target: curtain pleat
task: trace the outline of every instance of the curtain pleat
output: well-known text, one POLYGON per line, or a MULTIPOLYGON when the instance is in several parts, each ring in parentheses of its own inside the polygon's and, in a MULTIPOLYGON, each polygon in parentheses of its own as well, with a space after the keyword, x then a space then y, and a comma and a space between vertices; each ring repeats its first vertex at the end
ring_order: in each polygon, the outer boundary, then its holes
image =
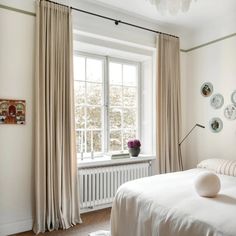
POLYGON ((157 145, 158 165, 159 173, 164 173, 183 170, 182 158, 179 145, 179 141, 181 128, 181 111, 180 88, 180 70, 179 39, 168 35, 160 34, 157 38, 157 89, 156 87, 157 95, 157 99, 156 103, 157 107, 157 121, 156 125, 157 129, 157 145))
POLYGON ((74 110, 73 66, 72 28, 71 13, 69 8, 45 1, 37 1, 36 22, 36 65, 35 69, 36 73, 35 104, 35 117, 36 121, 35 126, 35 220, 33 229, 35 233, 43 232, 61 228, 66 229, 76 224, 81 222, 79 208, 79 202, 77 176, 77 169, 75 139, 74 110))

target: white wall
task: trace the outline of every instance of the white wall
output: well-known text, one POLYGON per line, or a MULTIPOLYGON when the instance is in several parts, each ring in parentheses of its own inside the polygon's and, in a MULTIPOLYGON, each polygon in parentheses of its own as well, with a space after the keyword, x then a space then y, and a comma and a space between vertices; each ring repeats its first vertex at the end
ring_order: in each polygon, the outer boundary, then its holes
POLYGON ((233 16, 228 15, 230 16, 221 17, 220 20, 216 20, 205 25, 199 24, 199 28, 197 28, 188 35, 185 36, 185 41, 184 48, 187 49, 192 48, 223 37, 233 34, 236 32, 236 23, 235 25, 236 19, 236 14, 233 16))
MULTIPOLYGON (((34 70, 34 43, 35 17, 0 8, 0 97, 6 98, 25 99, 27 104, 26 113, 26 125, 21 126, 9 125, 1 125, 0 128, 0 217, 0 235, 5 235, 30 230, 32 226, 33 214, 34 189, 33 146, 33 129, 34 125, 33 118, 33 92, 34 70)), ((75 14, 74 21, 76 29, 90 34, 99 34, 104 37, 116 39, 118 43, 125 41, 136 46, 140 44, 142 46, 139 52, 142 52, 144 47, 150 48, 155 46, 155 34, 150 33, 122 26, 115 27, 113 23, 92 18, 85 15, 75 14)), ((133 18, 123 14, 102 8, 97 8, 88 4, 82 3, 78 7, 110 15, 149 27, 155 27, 151 23, 133 18)), ((0 0, 0 4, 22 9, 23 10, 34 12, 34 0, 29 0, 20 1, 16 0, 9 1, 4 0, 0 0)), ((79 1, 74 1, 76 5, 79 1)))
MULTIPOLYGON (((27 103, 27 123, 23 126, 4 125, 0 126, 0 222, 0 235, 4 235, 27 230, 32 227, 33 195, 33 149, 32 145, 33 131, 33 91, 34 69, 34 25, 35 17, 6 10, 0 9, 0 97, 21 99, 25 99, 27 103)), ((231 38, 188 53, 181 53, 183 126, 183 136, 196 122, 208 125, 208 121, 214 116, 220 116, 224 122, 224 130, 218 134, 211 133, 208 127, 204 130, 200 129, 195 130, 182 146, 186 169, 192 167, 201 159, 214 157, 235 158, 236 148, 235 142, 236 130, 236 121, 226 121, 223 116, 223 109, 216 111, 209 106, 209 98, 203 98, 200 94, 200 86, 205 81, 211 81, 214 85, 215 91, 224 94, 226 104, 230 102, 230 94, 236 86, 236 69, 235 65, 236 57, 236 38, 231 38)), ((75 12, 75 25, 77 30, 92 34, 100 34, 104 37, 116 39, 120 41, 127 41, 133 44, 145 46, 149 48, 155 46, 155 34, 141 31, 123 26, 115 27, 113 23, 91 18, 75 12)), ((149 27, 171 32, 169 30, 155 24, 99 7, 73 0, 69 1, 82 8, 105 14, 149 27)), ((34 11, 34 0, 11 0, 0 0, 1 4, 7 5, 29 11, 34 11)), ((205 43, 207 39, 213 40, 213 33, 208 37, 204 32, 205 38, 197 38, 197 35, 190 35, 192 44, 188 47, 195 46, 199 43, 205 43)))
POLYGON ((26 125, 1 125, 0 128, 0 235, 4 235, 27 230, 32 225, 33 177, 32 139, 33 125, 32 121, 33 111, 32 113, 33 93, 32 91, 34 74, 34 17, 6 10, 0 9, 0 98, 21 99, 26 100, 26 125))
POLYGON ((183 134, 187 132, 195 123, 199 123, 205 125, 206 129, 197 128, 186 141, 182 146, 185 160, 185 167, 188 168, 194 167, 200 161, 207 158, 215 158, 236 159, 236 147, 235 143, 236 137, 236 121, 230 121, 225 118, 223 114, 225 106, 231 103, 230 97, 232 92, 236 89, 236 68, 235 64, 236 60, 236 37, 232 37, 224 40, 190 52, 185 55, 186 64, 185 65, 185 75, 182 79, 183 117, 183 134), (220 93, 224 96, 225 102, 223 108, 216 110, 210 106, 210 98, 203 97, 200 93, 200 86, 207 81, 212 83, 214 87, 214 93, 220 93), (214 117, 219 117, 222 119, 224 126, 223 130, 219 133, 212 133, 209 128, 209 120, 214 117))

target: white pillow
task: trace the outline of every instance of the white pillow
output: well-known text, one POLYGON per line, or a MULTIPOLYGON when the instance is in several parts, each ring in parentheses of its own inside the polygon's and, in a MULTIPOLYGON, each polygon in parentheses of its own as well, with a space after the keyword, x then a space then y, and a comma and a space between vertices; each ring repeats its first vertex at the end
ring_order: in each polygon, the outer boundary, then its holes
POLYGON ((219 166, 223 164, 225 160, 221 159, 208 159, 201 161, 197 166, 197 168, 204 168, 210 170, 212 170, 216 172, 219 167, 219 166))
POLYGON ((196 166, 199 168, 203 168, 214 171, 215 172, 219 174, 227 175, 232 176, 236 176, 236 160, 232 160, 216 159, 208 159, 201 162, 196 166))
POLYGON ((209 171, 201 173, 196 177, 195 182, 196 183, 194 183, 196 191, 200 196, 205 197, 215 197, 218 193, 220 191, 221 185, 220 180, 218 176, 212 172, 207 172, 209 171))

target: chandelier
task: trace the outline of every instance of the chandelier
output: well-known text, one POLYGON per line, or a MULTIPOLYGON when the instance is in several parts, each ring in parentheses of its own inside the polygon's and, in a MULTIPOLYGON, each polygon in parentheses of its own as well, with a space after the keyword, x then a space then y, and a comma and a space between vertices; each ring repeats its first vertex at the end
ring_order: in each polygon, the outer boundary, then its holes
MULTIPOLYGON (((148 1, 153 5, 155 5, 158 11, 163 15, 167 12, 168 12, 172 15, 176 15, 181 9, 182 12, 186 12, 189 10, 192 0, 146 0, 148 1)), ((194 0, 196 1, 198 0, 194 0)))

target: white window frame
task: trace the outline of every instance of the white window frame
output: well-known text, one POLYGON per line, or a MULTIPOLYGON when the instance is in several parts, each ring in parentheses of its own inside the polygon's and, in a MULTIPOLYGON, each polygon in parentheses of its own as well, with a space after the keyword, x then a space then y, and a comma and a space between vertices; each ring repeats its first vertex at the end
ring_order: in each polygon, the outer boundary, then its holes
MULTIPOLYGON (((102 143, 101 141, 102 147, 102 152, 96 153, 99 154, 95 157, 100 157, 104 154, 108 152, 109 152, 109 141, 110 137, 109 136, 110 132, 109 127, 109 92, 109 62, 115 62, 128 65, 135 65, 137 68, 137 87, 138 91, 137 98, 137 107, 138 111, 136 115, 137 126, 136 137, 140 139, 141 131, 141 79, 142 73, 141 68, 141 64, 140 62, 123 59, 114 57, 98 55, 98 54, 89 53, 76 50, 74 52, 74 56, 83 56, 87 58, 103 60, 103 67, 102 90, 102 105, 101 103, 102 111, 102 118, 101 116, 102 124, 102 143)), ((123 147, 123 132, 122 134, 122 149, 123 147)), ((83 156, 87 158, 91 156, 83 156)), ((119 151, 122 152, 122 150, 119 151)))

